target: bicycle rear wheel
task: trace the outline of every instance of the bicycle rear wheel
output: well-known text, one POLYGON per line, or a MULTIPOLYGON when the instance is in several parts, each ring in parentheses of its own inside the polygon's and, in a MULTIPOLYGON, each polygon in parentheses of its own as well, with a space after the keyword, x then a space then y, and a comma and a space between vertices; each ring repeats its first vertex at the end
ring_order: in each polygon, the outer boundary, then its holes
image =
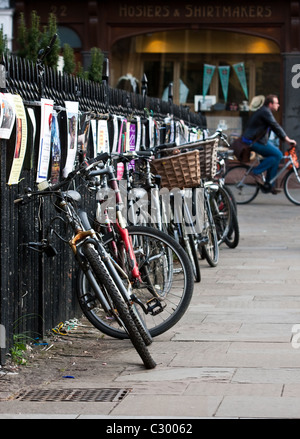
POLYGON ((236 209, 232 206, 232 215, 230 227, 229 231, 227 235, 224 240, 225 244, 230 248, 236 248, 239 242, 240 233, 239 232, 239 226, 236 209))
MULTIPOLYGON (((187 218, 183 217, 180 223, 172 223, 172 235, 176 242, 182 246, 186 252, 188 256, 191 263, 192 268, 194 275, 194 279, 197 283, 201 281, 201 277, 200 266, 196 245, 197 239, 193 233, 188 233, 185 224, 185 220, 190 221, 190 217, 186 219, 187 218)), ((191 225, 187 224, 188 228, 191 225)))
POLYGON ((205 223, 205 227, 202 233, 202 237, 205 236, 209 242, 203 245, 202 250, 203 255, 206 260, 211 267, 216 267, 218 263, 219 259, 219 247, 216 226, 212 214, 209 203, 206 199, 205 204, 205 210, 206 210, 205 214, 206 218, 205 223))
POLYGON ((284 191, 287 198, 293 203, 297 205, 300 205, 300 169, 297 169, 297 176, 295 173, 293 169, 291 169, 286 175, 286 176, 284 180, 284 191))
POLYGON ((211 206, 213 217, 216 227, 218 242, 219 245, 223 243, 228 234, 229 233, 232 219, 232 211, 233 207, 228 194, 225 189, 220 186, 219 185, 219 189, 211 194, 211 206))
MULTIPOLYGON (((143 339, 139 331, 130 314, 129 310, 120 293, 116 287, 104 264, 101 259, 99 254, 96 250, 93 245, 88 243, 83 245, 83 253, 89 264, 89 265, 98 284, 102 286, 103 292, 105 293, 107 301, 112 303, 112 309, 114 313, 111 317, 120 324, 121 323, 136 350, 140 356, 146 368, 149 369, 155 368, 156 364, 149 352, 143 339)), ((84 312, 93 325, 95 324, 95 320, 94 315, 84 312)), ((83 296, 79 297, 79 302, 81 307, 84 306, 83 296)))
POLYGON ((188 241, 186 249, 186 251, 190 259, 192 265, 194 276, 195 282, 198 283, 201 281, 201 275, 200 266, 197 249, 196 246, 197 238, 194 237, 194 235, 190 234, 188 236, 188 241))
POLYGON ((234 166, 228 169, 225 175, 225 183, 229 188, 232 193, 237 204, 246 204, 252 202, 258 194, 259 188, 254 178, 250 175, 246 175, 247 171, 251 168, 247 165, 241 165, 234 166))
MULTIPOLYGON (((141 274, 142 284, 133 284, 133 293, 144 305, 148 311, 147 315, 141 311, 140 315, 149 331, 152 337, 162 334, 176 324, 184 314, 191 300, 194 285, 192 268, 187 254, 175 240, 163 232, 149 227, 137 226, 129 226, 128 231, 133 243, 134 251, 141 274)), ((126 332, 120 328, 115 319, 109 317, 91 291, 85 275, 79 272, 78 283, 78 294, 81 301, 84 314, 92 316, 94 324, 101 332, 116 338, 128 338, 126 332)), ((113 233, 108 233, 104 238, 104 244, 108 252, 112 243, 118 243, 118 237, 113 233)), ((124 254, 122 254, 123 268, 126 268, 126 260, 124 265, 124 254)), ((125 250, 120 245, 122 253, 125 250)))

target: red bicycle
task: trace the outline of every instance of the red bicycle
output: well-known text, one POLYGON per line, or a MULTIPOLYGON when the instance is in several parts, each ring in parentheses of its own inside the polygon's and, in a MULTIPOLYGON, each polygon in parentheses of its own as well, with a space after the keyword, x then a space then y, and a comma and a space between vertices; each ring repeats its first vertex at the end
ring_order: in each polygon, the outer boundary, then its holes
MULTIPOLYGON (((161 334, 176 324, 186 311, 192 297, 194 284, 191 264, 185 252, 177 242, 167 234, 163 232, 148 226, 127 226, 127 220, 123 214, 124 206, 114 166, 108 163, 89 173, 89 187, 96 192, 97 211, 93 227, 100 236, 106 249, 115 263, 120 275, 127 288, 131 290, 130 296, 137 313, 152 337, 161 334)), ((77 290, 80 305, 84 313, 94 326, 104 333, 116 338, 127 338, 128 336, 124 330, 117 325, 114 319, 109 317, 91 290, 84 273, 79 273, 77 290)), ((127 157, 125 152, 122 157, 127 157)))

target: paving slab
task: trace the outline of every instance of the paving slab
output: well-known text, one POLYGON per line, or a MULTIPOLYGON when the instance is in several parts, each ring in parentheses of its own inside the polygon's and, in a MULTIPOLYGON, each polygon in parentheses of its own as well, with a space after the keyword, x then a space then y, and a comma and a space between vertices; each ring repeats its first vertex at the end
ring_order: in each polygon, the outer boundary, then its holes
POLYGON ((125 415, 131 412, 138 416, 145 415, 146 412, 148 416, 161 416, 192 417, 212 417, 216 414, 217 409, 221 402, 222 398, 221 396, 196 396, 180 395, 180 404, 178 404, 178 396, 170 395, 153 395, 150 399, 148 395, 131 395, 125 399, 113 410, 111 414, 120 416, 125 415))
POLYGON ((253 396, 252 397, 238 396, 225 396, 216 413, 216 417, 230 417, 233 413, 240 418, 264 418, 268 419, 273 418, 299 419, 300 398, 282 397, 269 397, 261 396, 257 397, 253 396))
POLYGON ((158 364, 155 370, 145 370, 129 341, 121 341, 99 336, 95 331, 86 328, 86 333, 72 334, 50 350, 48 355, 32 361, 31 369, 20 370, 13 376, 2 373, 0 377, 0 418, 23 418, 111 419, 260 418, 300 418, 300 232, 300 208, 291 204, 282 193, 275 197, 261 194, 250 205, 238 206, 241 240, 236 250, 221 246, 219 265, 215 268, 209 267, 205 260, 200 260, 202 280, 195 288, 190 307, 182 319, 169 331, 155 338, 150 350, 158 364), (50 389, 127 388, 130 392, 120 402, 28 402, 15 400, 17 385, 12 381, 19 379, 23 372, 27 377, 28 388, 50 389), (43 364, 47 361, 49 375, 43 377, 43 364), (73 380, 65 380, 62 375, 74 375, 73 380))

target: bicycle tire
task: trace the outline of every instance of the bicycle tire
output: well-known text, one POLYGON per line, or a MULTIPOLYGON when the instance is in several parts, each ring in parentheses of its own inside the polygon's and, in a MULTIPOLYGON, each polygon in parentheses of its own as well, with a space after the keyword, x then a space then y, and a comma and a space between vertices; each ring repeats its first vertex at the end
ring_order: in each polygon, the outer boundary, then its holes
POLYGON ((218 191, 211 193, 211 205, 214 222, 216 226, 217 235, 218 239, 218 244, 221 245, 224 241, 230 230, 232 217, 232 211, 233 207, 228 194, 224 188, 219 185, 218 191))
POLYGON ((198 284, 201 280, 200 264, 199 261, 196 247, 194 239, 194 235, 187 233, 183 222, 179 224, 174 224, 173 227, 172 235, 176 242, 182 246, 187 254, 191 263, 192 268, 194 276, 194 281, 198 284))
MULTIPOLYGON (((156 365, 139 331, 130 314, 129 310, 120 293, 116 287, 104 264, 95 248, 90 243, 85 243, 83 246, 83 253, 89 264, 98 283, 104 286, 124 326, 132 343, 147 369, 153 369, 156 365)), ((89 319, 93 325, 93 320, 89 319)), ((88 318, 91 317, 87 315, 88 318)))
POLYGON ((230 229, 227 235, 224 240, 225 244, 230 248, 235 248, 238 246, 239 242, 240 235, 239 230, 239 225, 238 220, 237 213, 236 209, 232 206, 232 216, 231 220, 230 229))
POLYGON ((202 246, 202 252, 204 257, 208 263, 212 267, 216 267, 218 263, 219 259, 219 249, 217 233, 215 224, 210 210, 210 206, 208 205, 208 201, 205 201, 206 207, 206 216, 207 214, 205 233, 208 239, 208 243, 207 243, 202 246))
POLYGON ((300 205, 300 169, 297 169, 298 179, 293 169, 291 169, 285 176, 283 185, 284 187, 284 192, 286 196, 292 203, 296 205, 300 205), (298 180, 299 177, 299 182, 298 180))
POLYGON ((193 211, 193 192, 191 199, 192 203, 190 207, 188 207, 188 203, 186 203, 184 198, 184 205, 183 216, 182 221, 180 225, 182 235, 183 245, 188 255, 191 262, 194 275, 194 281, 198 284, 201 280, 201 271, 200 264, 198 256, 197 247, 197 235, 196 222, 192 215, 193 211))
POLYGON ((224 184, 223 188, 228 194, 232 203, 233 207, 235 210, 236 212, 237 210, 237 204, 233 193, 231 189, 225 184, 224 184))
POLYGON ((225 180, 225 184, 233 194, 236 204, 247 204, 254 200, 258 194, 259 188, 254 178, 250 175, 245 177, 246 172, 250 169, 250 166, 241 164, 242 165, 238 165, 230 167, 225 174, 224 178, 225 180), (245 181, 242 179, 245 178, 245 181))
MULTIPOLYGON (((143 322, 140 316, 140 314, 136 308, 136 305, 132 301, 128 301, 127 297, 124 298, 126 302, 132 318, 138 329, 146 345, 149 346, 153 341, 150 333, 148 329, 143 322)), ((117 275, 123 277, 125 277, 119 264, 114 267, 113 259, 112 259, 106 263, 113 264, 111 268, 109 264, 107 267, 109 271, 115 271, 116 267, 118 272, 117 275)), ((106 227, 102 227, 99 223, 98 229, 99 233, 108 233, 106 227)), ((124 280, 124 284, 127 289, 128 286, 128 280, 126 277, 124 280), (126 286, 127 283, 127 288, 126 286)), ((117 247, 116 245, 112 250, 114 256, 117 247)), ((118 287, 118 280, 115 285, 118 287)), ((120 284, 122 289, 123 285, 120 284)), ((121 281, 122 283, 122 278, 121 281)))
MULTIPOLYGON (((146 322, 146 325, 152 337, 157 336, 165 332, 176 324, 184 314, 187 309, 192 297, 194 285, 193 278, 193 273, 190 261, 186 253, 183 249, 175 240, 165 233, 149 227, 139 226, 128 226, 129 235, 133 238, 140 237, 146 240, 152 245, 152 251, 155 251, 156 246, 162 253, 159 259, 156 259, 157 269, 162 270, 155 272, 153 265, 149 268, 153 269, 149 275, 153 277, 157 276, 157 283, 162 276, 165 269, 172 272, 166 274, 171 277, 167 281, 169 289, 161 292, 161 296, 167 304, 166 308, 161 312, 155 316, 148 314, 143 316, 146 322), (174 266, 169 268, 164 266, 168 258, 174 260, 174 266), (170 254, 166 256, 164 252, 169 252, 170 254)), ((102 332, 112 337, 122 339, 129 337, 121 328, 116 327, 115 322, 107 320, 107 317, 103 309, 99 308, 99 303, 93 303, 94 298, 89 296, 92 294, 86 290, 88 286, 86 276, 80 271, 78 279, 78 285, 77 292, 83 304, 82 309, 87 318, 93 320, 93 324, 102 332), (88 299, 92 305, 88 306, 88 299)), ((133 292, 140 295, 143 299, 152 297, 147 286, 142 289, 133 289, 133 292)), ((107 250, 109 250, 109 244, 116 238, 112 232, 104 236, 103 241, 107 250)), ((142 260, 143 255, 137 255, 139 266, 145 265, 145 260, 142 260)))
POLYGON ((187 244, 188 246, 186 250, 188 254, 191 261, 192 266, 194 275, 194 281, 198 284, 201 280, 201 271, 197 250, 196 245, 194 240, 194 236, 191 234, 188 235, 188 240, 189 240, 187 244))

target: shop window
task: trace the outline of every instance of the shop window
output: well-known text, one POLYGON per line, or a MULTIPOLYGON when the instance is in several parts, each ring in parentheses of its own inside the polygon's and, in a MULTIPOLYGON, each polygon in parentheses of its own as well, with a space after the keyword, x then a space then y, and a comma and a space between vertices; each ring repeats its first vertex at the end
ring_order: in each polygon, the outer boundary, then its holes
MULTIPOLYGON (((221 83, 220 76, 218 76, 218 91, 217 102, 224 103, 226 110, 238 110, 241 103, 248 100, 244 91, 242 87, 239 79, 233 67, 236 62, 234 59, 231 63, 222 59, 219 59, 219 66, 224 66, 229 67, 229 80, 227 94, 227 99, 225 103, 225 98, 221 83)), ((248 98, 249 96, 249 69, 246 61, 244 65, 247 87, 248 98)))
POLYGON ((146 74, 148 81, 148 95, 152 97, 157 97, 162 98, 166 96, 168 87, 171 82, 173 82, 173 62, 169 61, 163 61, 165 62, 157 61, 144 61, 144 73, 146 74))
POLYGON ((204 64, 210 64, 215 66, 215 72, 206 94, 216 96, 216 102, 227 109, 239 108, 240 104, 247 99, 246 95, 248 91, 248 102, 255 95, 262 94, 279 93, 281 77, 280 72, 281 57, 279 47, 275 42, 267 39, 235 32, 216 30, 181 30, 147 33, 134 37, 121 40, 114 44, 112 49, 111 78, 111 85, 116 86, 118 79, 129 72, 140 80, 145 72, 148 79, 148 95, 153 97, 166 98, 166 90, 170 82, 173 82, 174 98, 175 103, 189 104, 193 108, 194 96, 203 94, 203 86, 204 64), (218 69, 219 66, 230 66, 230 71, 227 95, 227 99, 225 99, 218 69), (233 66, 238 63, 243 63, 246 78, 247 90, 242 85, 233 66))
POLYGON ((256 59, 256 76, 255 74, 256 81, 256 95, 263 95, 265 96, 269 94, 273 94, 280 95, 280 84, 281 68, 280 59, 273 59, 267 60, 262 60, 256 59))
POLYGON ((64 44, 68 44, 73 48, 74 48, 78 49, 82 47, 82 44, 80 39, 78 35, 73 29, 63 26, 58 26, 58 33, 60 40, 61 46, 62 48, 64 44))
POLYGON ((181 66, 181 72, 180 76, 183 82, 189 90, 188 93, 186 103, 194 103, 194 95, 202 95, 203 73, 203 66, 204 62, 199 59, 196 60, 183 62, 181 66))

